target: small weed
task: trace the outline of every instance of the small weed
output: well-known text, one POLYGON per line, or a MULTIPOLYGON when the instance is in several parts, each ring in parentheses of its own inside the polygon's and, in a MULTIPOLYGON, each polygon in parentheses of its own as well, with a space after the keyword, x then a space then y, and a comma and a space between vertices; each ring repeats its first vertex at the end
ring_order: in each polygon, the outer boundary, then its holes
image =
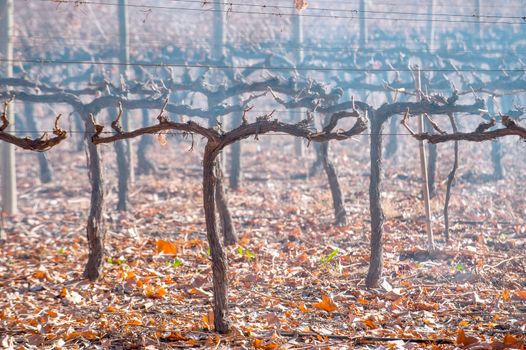
POLYGON ((244 249, 243 247, 239 246, 238 247, 236 250, 237 254, 250 260, 255 258, 255 254, 251 251, 248 249, 244 249))
POLYGON ((167 261, 167 265, 172 267, 174 268, 178 268, 176 267, 182 266, 183 262, 179 259, 175 259, 171 261, 167 261))
POLYGON ((109 257, 107 258, 107 262, 111 264, 120 265, 121 265, 127 262, 127 260, 123 257, 122 256, 116 259, 109 257))
POLYGON ((461 262, 456 262, 458 263, 452 262, 452 266, 454 271, 461 272, 466 270, 466 269, 465 265, 461 262))
POLYGON ((321 260, 321 264, 324 265, 328 265, 334 258, 339 252, 339 250, 338 248, 334 248, 328 255, 324 256, 322 256, 321 260))

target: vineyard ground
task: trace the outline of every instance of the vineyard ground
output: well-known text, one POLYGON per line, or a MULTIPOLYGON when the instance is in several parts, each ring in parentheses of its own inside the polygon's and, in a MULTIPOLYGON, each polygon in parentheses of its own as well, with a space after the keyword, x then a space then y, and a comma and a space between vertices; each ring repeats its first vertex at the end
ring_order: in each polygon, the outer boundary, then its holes
MULTIPOLYGON (((201 192, 201 144, 189 153, 190 141, 153 146, 148 154, 160 169, 159 175, 138 177, 131 195, 132 212, 123 215, 115 211, 116 193, 114 146, 102 146, 107 178, 107 260, 102 280, 92 284, 81 278, 88 247, 83 233, 89 200, 85 155, 61 146, 48 154, 55 171, 55 181, 47 185, 39 184, 34 154, 19 152, 20 216, 3 219, 6 236, 0 259, 0 330, 2 346, 45 348, 200 348, 377 348, 379 344, 360 344, 332 336, 446 339, 466 341, 459 329, 481 341, 493 342, 511 334, 518 339, 525 332, 526 306, 526 206, 524 145, 506 139, 504 162, 507 172, 506 179, 488 183, 481 174, 491 173, 489 143, 482 146, 461 143, 461 161, 450 209, 453 241, 446 246, 441 235, 445 180, 451 164, 452 145, 439 146, 438 196, 432 201, 439 252, 431 258, 425 251, 423 208, 420 202, 416 141, 403 137, 396 160, 386 160, 383 186, 385 219, 385 280, 378 290, 365 290, 364 279, 368 264, 368 150, 366 137, 331 145, 346 200, 350 225, 338 228, 332 227, 332 206, 326 178, 321 174, 304 181, 293 176, 305 172, 314 158, 311 151, 306 159, 294 159, 291 138, 261 136, 261 140, 243 143, 244 187, 227 195, 240 239, 238 246, 227 247, 229 264, 229 300, 234 332, 223 337, 211 332, 211 272, 204 225, 201 192), (175 256, 156 253, 156 244, 161 240, 170 241, 178 248, 175 256), (302 338, 293 332, 319 334, 302 338)), ((455 348, 451 345, 416 344, 416 348, 455 348)), ((404 348, 402 341, 382 343, 386 348, 404 348)))

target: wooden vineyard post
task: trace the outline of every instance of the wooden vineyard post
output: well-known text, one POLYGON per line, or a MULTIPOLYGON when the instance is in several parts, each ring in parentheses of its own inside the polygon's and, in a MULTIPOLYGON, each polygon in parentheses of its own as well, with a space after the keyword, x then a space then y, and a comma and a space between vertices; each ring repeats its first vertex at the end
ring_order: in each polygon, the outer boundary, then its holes
MULTIPOLYGON (((15 154, 15 146, 9 143, 0 143, 0 158, 1 180, 2 185, 1 189, 2 207, 2 211, 9 215, 14 215, 18 213, 17 202, 16 169, 15 154)), ((0 70, 7 78, 12 77, 13 69, 12 61, 13 57, 12 33, 13 29, 13 8, 14 4, 13 0, 0 0, 0 57, 4 59, 3 68, 0 70)), ((10 132, 14 132, 14 103, 12 102, 8 105, 7 115, 10 125, 6 131, 10 132)))
MULTIPOLYGON (((241 167, 241 142, 235 142, 231 147, 231 162, 230 160, 231 167, 230 171, 229 184, 231 189, 235 190, 239 189, 242 176, 241 167)), ((232 122, 234 127, 241 125, 243 112, 236 112, 232 122)), ((240 97, 236 96, 233 99, 235 104, 241 103, 240 97)))
POLYGON ((477 47, 481 46, 482 40, 481 17, 481 12, 482 0, 476 0, 475 3, 475 14, 476 20, 475 24, 476 30, 475 28, 477 43, 477 47))
MULTIPOLYGON (((222 1, 216 1, 214 4, 213 24, 211 52, 211 57, 218 65, 222 65, 226 63, 225 59, 226 25, 226 16, 225 3, 222 1)), ((218 71, 211 75, 210 82, 213 85, 221 83, 221 73, 218 71)), ((222 171, 226 170, 226 156, 224 151, 218 157, 217 161, 218 161, 222 171)), ((218 119, 219 123, 226 126, 226 121, 224 116, 219 116, 218 119)), ((211 127, 216 126, 216 120, 210 119, 209 122, 211 127)), ((215 107, 217 101, 214 101, 214 105, 209 103, 209 110, 215 107)))
MULTIPOLYGON (((129 186, 134 182, 134 175, 133 156, 131 140, 117 141, 114 145, 116 151, 118 168, 118 199, 117 210, 122 211, 128 211, 129 186)), ((119 0, 118 16, 119 30, 119 60, 120 66, 119 72, 124 82, 128 77, 129 51, 128 18, 128 0, 119 0)), ((125 131, 130 130, 129 119, 129 115, 125 110, 121 110, 122 116, 122 126, 125 131)))
MULTIPOLYGON (((431 211, 430 202, 430 196, 428 179, 427 162, 425 146, 422 140, 419 143, 420 160, 421 170, 421 174, 423 181, 423 191, 424 203, 426 215, 427 236, 428 240, 427 243, 428 251, 431 252, 435 249, 434 244, 434 239, 432 229, 431 211)), ((420 68, 416 67, 414 71, 415 79, 415 84, 417 96, 417 100, 419 103, 422 99, 421 92, 421 81, 420 68)), ((423 115, 421 114, 418 118, 418 133, 421 134, 423 133, 423 115)))
POLYGON ((360 17, 359 26, 360 26, 359 33, 359 45, 361 49, 364 49, 367 45, 367 33, 366 12, 366 1, 364 0, 360 0, 359 7, 359 19, 360 17))
MULTIPOLYGON (((292 43, 294 55, 294 63, 296 67, 301 66, 303 62, 304 58, 303 45, 304 38, 303 23, 303 18, 301 14, 301 9, 295 8, 295 1, 293 0, 293 7, 291 16, 292 34, 292 43)), ((304 157, 305 153, 304 141, 300 138, 295 138, 294 143, 295 155, 298 157, 304 157)), ((289 114, 291 120, 300 121, 302 118, 301 114, 296 117, 292 111, 289 114)))
MULTIPOLYGON (((119 60, 121 64, 120 69, 120 73, 126 80, 130 78, 128 66, 130 62, 130 49, 128 15, 128 0, 119 0, 119 60)), ((127 147, 129 167, 130 168, 129 181, 131 184, 135 180, 133 168, 133 154, 130 141, 126 146, 127 147)), ((124 130, 129 130, 130 127, 129 122, 129 117, 124 109, 122 118, 122 122, 124 130)))
POLYGON ((430 52, 432 52, 436 50, 434 39, 435 35, 434 14, 434 5, 435 1, 434 0, 430 0, 428 12, 427 32, 428 36, 428 48, 430 52))

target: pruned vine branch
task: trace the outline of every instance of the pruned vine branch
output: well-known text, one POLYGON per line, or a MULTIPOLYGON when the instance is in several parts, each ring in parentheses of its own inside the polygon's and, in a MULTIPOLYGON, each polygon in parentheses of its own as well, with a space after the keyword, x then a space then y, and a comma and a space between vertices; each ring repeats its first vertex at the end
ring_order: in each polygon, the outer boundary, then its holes
POLYGON ((463 140, 466 141, 479 142, 491 140, 507 136, 519 136, 521 139, 526 140, 526 128, 521 126, 509 116, 502 116, 502 120, 503 128, 487 131, 494 123, 484 123, 478 126, 475 131, 467 133, 459 132, 455 132, 448 134, 432 134, 424 133, 418 134, 411 130, 407 123, 407 119, 405 116, 402 123, 407 130, 418 140, 426 140, 430 143, 434 144, 452 141, 459 141, 463 140))
MULTIPOLYGON (((228 132, 224 133, 220 133, 216 129, 204 127, 197 123, 192 121, 184 123, 167 121, 163 121, 158 124, 137 129, 129 132, 125 132, 106 137, 100 137, 102 130, 93 136, 92 140, 94 144, 110 143, 118 140, 129 139, 148 134, 154 134, 165 131, 174 130, 198 134, 217 144, 220 149, 228 145, 245 138, 256 135, 271 132, 278 132, 287 134, 293 136, 305 138, 310 141, 321 142, 333 140, 343 140, 359 134, 367 129, 367 119, 359 116, 355 110, 353 113, 345 112, 332 116, 331 120, 338 120, 348 116, 353 116, 358 118, 354 125, 348 130, 344 130, 332 131, 336 123, 328 129, 326 128, 322 131, 313 131, 305 126, 298 124, 292 124, 281 122, 276 119, 270 120, 270 118, 258 118, 255 122, 249 123, 247 122, 228 132)), ((97 132, 102 126, 94 123, 97 132)))
POLYGON ((50 138, 46 132, 40 138, 34 139, 17 137, 11 134, 4 132, 9 126, 9 121, 7 117, 7 112, 9 104, 14 100, 12 98, 4 103, 3 111, 0 117, 2 124, 0 127, 0 140, 9 143, 27 150, 42 152, 46 151, 57 145, 67 138, 67 132, 63 129, 59 127, 59 120, 61 116, 60 114, 56 117, 53 130, 54 136, 50 138))

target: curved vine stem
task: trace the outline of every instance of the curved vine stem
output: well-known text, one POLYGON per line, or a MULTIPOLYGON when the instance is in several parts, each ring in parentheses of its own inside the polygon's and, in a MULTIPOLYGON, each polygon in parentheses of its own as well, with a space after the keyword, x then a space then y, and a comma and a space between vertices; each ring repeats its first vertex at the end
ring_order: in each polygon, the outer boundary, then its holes
MULTIPOLYGON (((451 190, 452 184, 454 180, 456 172, 458 168, 459 142, 457 139, 454 143, 454 158, 453 167, 448 176, 444 208, 444 212, 445 228, 444 233, 446 242, 449 242, 450 235, 449 234, 449 205, 451 194, 451 190)), ((458 133, 458 130, 455 119, 453 113, 447 113, 454 133, 458 133)))

